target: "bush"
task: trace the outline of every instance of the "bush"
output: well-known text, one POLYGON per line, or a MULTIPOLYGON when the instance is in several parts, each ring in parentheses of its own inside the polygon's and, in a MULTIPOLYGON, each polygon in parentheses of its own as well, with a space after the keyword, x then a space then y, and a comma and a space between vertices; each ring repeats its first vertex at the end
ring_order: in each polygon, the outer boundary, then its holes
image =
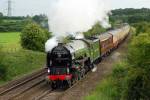
POLYGON ((144 21, 139 23, 133 24, 133 25, 136 29, 136 35, 139 35, 141 33, 149 33, 150 31, 149 26, 150 28, 150 24, 144 21))
POLYGON ((116 95, 113 97, 118 98, 113 100, 119 100, 121 98, 123 90, 124 90, 124 84, 125 86, 124 81, 124 79, 128 73, 128 66, 127 68, 128 64, 125 62, 122 62, 115 64, 115 68, 114 66, 111 76, 110 74, 110 78, 113 80, 108 84, 113 84, 112 87, 113 88, 115 88, 116 95))
POLYGON ((93 92, 91 92, 93 93, 85 97, 85 100, 120 100, 117 98, 120 98, 116 96, 118 96, 118 90, 117 92, 116 87, 114 87, 115 84, 113 79, 110 77, 108 78, 103 80, 101 84, 99 84, 96 88, 93 92))
POLYGON ((137 69, 130 69, 129 73, 125 79, 126 80, 125 85, 124 91, 122 95, 122 99, 125 100, 149 100, 150 96, 150 84, 149 73, 147 73, 144 69, 140 68, 135 68, 137 69))
POLYGON ((150 39, 149 41, 150 37, 150 34, 148 33, 143 33, 139 35, 134 38, 129 48, 128 60, 129 64, 133 67, 138 67, 146 69, 148 69, 146 68, 150 69, 150 61, 149 63, 150 59, 150 51, 149 53, 150 49, 150 39))
POLYGON ((123 99, 126 100, 148 100, 150 97, 150 73, 149 75, 150 71, 150 43, 149 38, 150 40, 150 34, 148 33, 140 33, 139 35, 134 37, 129 49, 128 62, 130 66, 129 66, 130 68, 128 74, 125 79, 126 84, 125 85, 125 90, 123 94, 123 99))
POLYGON ((3 63, 4 59, 3 61, 5 55, 2 51, 2 47, 0 47, 0 79, 2 79, 2 80, 6 78, 6 69, 7 69, 5 65, 3 63))
POLYGON ((121 63, 116 64, 114 68, 113 69, 112 76, 111 74, 112 77, 117 79, 125 77, 128 72, 127 66, 129 66, 125 63, 121 62, 121 63))
POLYGON ((6 79, 6 68, 4 64, 0 61, 0 81, 2 78, 2 80, 6 79))
POLYGON ((30 50, 39 51, 44 51, 44 47, 45 43, 50 37, 50 33, 46 30, 43 29, 38 25, 34 23, 30 24, 28 24, 23 30, 21 36, 21 43, 22 47, 30 50))
POLYGON ((95 35, 100 35, 101 33, 106 31, 106 29, 102 27, 99 23, 97 23, 91 28, 93 29, 87 30, 89 31, 82 33, 86 36, 84 37, 89 37, 95 35))

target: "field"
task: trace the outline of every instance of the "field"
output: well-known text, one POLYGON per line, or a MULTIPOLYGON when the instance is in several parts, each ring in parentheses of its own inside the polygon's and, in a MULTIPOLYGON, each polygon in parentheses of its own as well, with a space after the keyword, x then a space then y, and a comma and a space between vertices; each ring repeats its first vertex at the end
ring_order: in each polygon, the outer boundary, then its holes
POLYGON ((18 32, 9 32, 5 33, 0 33, 0 44, 6 52, 9 52, 17 50, 21 48, 20 43, 20 33, 18 32))
POLYGON ((7 33, 0 33, 0 46, 2 46, 2 52, 5 52, 2 54, 5 54, 4 58, 2 62, 0 60, 0 64, 5 65, 0 67, 5 67, 6 71, 5 75, 5 79, 1 80, 0 79, 0 84, 3 84, 7 82, 17 78, 25 75, 41 68, 44 67, 45 61, 45 53, 41 52, 37 52, 23 49, 20 44, 20 33, 18 32, 11 32, 7 33))

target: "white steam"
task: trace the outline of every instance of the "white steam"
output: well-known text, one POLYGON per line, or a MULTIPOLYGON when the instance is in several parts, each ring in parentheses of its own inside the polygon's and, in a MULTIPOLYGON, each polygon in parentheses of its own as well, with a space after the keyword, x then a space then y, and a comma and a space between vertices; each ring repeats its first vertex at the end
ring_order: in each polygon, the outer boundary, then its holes
POLYGON ((85 36, 81 33, 76 33, 74 37, 76 38, 74 39, 83 39, 84 37, 85 36))
POLYGON ((105 27, 107 27, 109 26, 108 21, 108 16, 109 10, 107 6, 103 0, 57 0, 54 2, 52 2, 49 15, 49 21, 50 31, 52 31, 54 35, 61 36, 65 36, 69 34, 67 33, 85 32, 92 28, 92 27, 96 22, 100 22, 101 25, 105 27))
POLYGON ((46 52, 51 51, 53 47, 57 46, 58 42, 57 38, 55 37, 54 37, 50 39, 45 43, 45 50, 46 52))
MULTIPOLYGON (((69 35, 73 35, 70 33, 85 32, 92 28, 93 25, 98 22, 104 27, 108 27, 110 26, 109 22, 109 18, 108 15, 110 11, 109 7, 106 4, 103 0, 54 0, 50 0, 51 2, 48 16, 49 20, 50 31, 52 32, 54 36, 59 37, 65 37, 69 35)), ((48 45, 51 44, 49 40, 46 44, 47 45, 48 45)), ((73 36, 76 36, 74 33, 73 36)), ((49 46, 45 46, 47 47, 49 46)))

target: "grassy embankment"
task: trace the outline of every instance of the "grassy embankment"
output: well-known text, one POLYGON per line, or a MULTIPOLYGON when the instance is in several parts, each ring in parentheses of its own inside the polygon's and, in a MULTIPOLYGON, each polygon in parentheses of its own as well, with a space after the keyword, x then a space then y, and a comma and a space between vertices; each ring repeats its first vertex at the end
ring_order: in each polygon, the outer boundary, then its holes
POLYGON ((128 47, 128 51, 126 55, 126 59, 123 59, 123 61, 115 66, 112 72, 108 77, 104 79, 102 83, 98 84, 98 85, 96 88, 89 96, 85 97, 85 100, 149 100, 150 96, 150 72, 150 40, 150 36, 149 23, 147 23, 143 22, 146 24, 140 23, 138 26, 138 23, 136 27, 137 32, 132 32, 135 34, 133 34, 130 42, 128 47))
POLYGON ((126 71, 126 67, 123 67, 127 65, 124 63, 117 63, 119 64, 115 64, 113 69, 112 73, 108 76, 99 84, 97 86, 94 91, 91 91, 93 92, 89 95, 85 97, 85 100, 120 100, 120 93, 122 90, 122 81, 127 72, 126 71))
POLYGON ((5 55, 5 56, 2 62, 3 64, 6 68, 6 75, 5 79, 1 79, 0 82, 0 84, 2 84, 14 79, 22 76, 43 67, 45 63, 45 54, 40 52, 36 52, 22 49, 21 45, 20 44, 20 33, 14 32, 10 32, 12 33, 0 33, 0 44, 2 47, 2 51, 5 55))

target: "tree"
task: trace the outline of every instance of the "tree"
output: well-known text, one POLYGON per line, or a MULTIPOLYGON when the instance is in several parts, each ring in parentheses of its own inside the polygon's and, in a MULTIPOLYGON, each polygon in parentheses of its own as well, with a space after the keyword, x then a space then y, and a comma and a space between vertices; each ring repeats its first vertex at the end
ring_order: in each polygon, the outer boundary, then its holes
POLYGON ((42 26, 44 28, 48 29, 48 19, 46 15, 40 14, 41 15, 37 15, 33 16, 32 20, 33 18, 33 22, 34 21, 38 24, 42 26))
POLYGON ((110 11, 112 12, 112 16, 111 14, 110 19, 111 22, 122 21, 123 23, 126 22, 131 23, 135 23, 139 22, 144 21, 150 22, 150 9, 145 8, 139 9, 128 8, 124 9, 118 9, 110 11))
POLYGON ((44 47, 45 43, 50 37, 51 36, 49 32, 48 31, 43 29, 38 25, 34 23, 30 23, 32 24, 28 24, 23 30, 21 36, 21 43, 22 47, 30 50, 39 51, 44 51, 44 47))
POLYGON ((150 73, 149 75, 150 71, 150 39, 150 33, 140 33, 137 37, 136 35, 132 42, 129 49, 128 62, 130 67, 129 68, 128 74, 126 78, 126 82, 125 89, 123 96, 124 99, 127 100, 148 100, 150 97, 150 73))
POLYGON ((97 23, 92 27, 93 28, 88 31, 83 33, 86 35, 84 36, 87 37, 99 34, 106 31, 106 29, 105 29, 98 23, 97 23))
POLYGON ((0 11, 0 22, 1 24, 2 20, 3 15, 0 11))
POLYGON ((0 12, 0 17, 3 17, 3 13, 0 12))
POLYGON ((141 22, 134 24, 134 27, 136 27, 136 33, 137 31, 136 35, 139 35, 141 33, 149 33, 150 31, 150 27, 149 29, 150 25, 150 24, 144 21, 145 22, 141 22))

